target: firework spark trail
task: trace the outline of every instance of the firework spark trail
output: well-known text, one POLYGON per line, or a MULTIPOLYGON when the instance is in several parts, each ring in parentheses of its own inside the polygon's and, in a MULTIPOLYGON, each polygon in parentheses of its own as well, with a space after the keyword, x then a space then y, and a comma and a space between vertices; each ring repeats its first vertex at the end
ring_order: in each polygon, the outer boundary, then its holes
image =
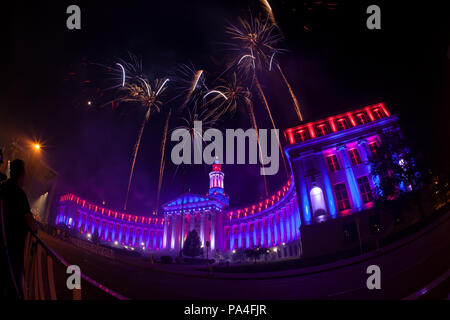
POLYGON ((269 0, 261 0, 262 5, 264 8, 269 18, 273 25, 277 27, 279 30, 279 28, 276 21, 274 16, 273 11, 268 1, 269 0))
POLYGON ((168 78, 164 80, 164 81, 156 93, 155 97, 156 96, 158 96, 161 91, 164 87, 167 82, 170 81, 168 78))
POLYGON ((162 186, 162 182, 164 173, 165 161, 165 153, 167 138, 168 130, 169 126, 169 122, 171 115, 171 109, 166 119, 163 135, 162 142, 161 150, 160 171, 159 176, 158 187, 156 203, 156 213, 158 213, 160 197, 160 194, 162 186))
POLYGON ((259 150, 259 151, 261 162, 263 173, 264 182, 265 188, 265 194, 266 198, 269 195, 267 181, 265 173, 265 169, 262 152, 260 141, 258 128, 255 115, 254 114, 252 103, 251 102, 247 104, 248 106, 250 116, 252 124, 253 127, 256 133, 259 150))
MULTIPOLYGON (((260 97, 267 111, 273 127, 275 130, 276 128, 272 114, 266 98, 263 91, 258 78, 255 73, 254 77, 257 89, 260 97)), ((285 157, 281 144, 279 137, 279 135, 277 131, 275 131, 275 132, 279 147, 279 149, 281 153, 286 174, 289 175, 285 157)))
POLYGON ((190 99, 197 86, 200 79, 203 73, 203 70, 197 70, 197 71, 193 79, 192 84, 188 92, 187 96, 186 96, 182 105, 179 110, 180 112, 183 110, 190 99))
POLYGON ((272 67, 273 60, 275 53, 276 55, 276 50, 271 56, 269 64, 269 71, 271 71, 272 67))
POLYGON ((294 104, 295 110, 300 121, 303 121, 303 117, 301 113, 298 101, 292 89, 292 88, 282 70, 279 64, 277 64, 278 69, 289 91, 294 104))
POLYGON ((125 70, 122 64, 118 63, 115 64, 119 65, 122 70, 122 76, 123 74, 122 81, 122 87, 126 86, 125 85, 125 70))
POLYGON ((152 109, 148 108, 144 120, 141 125, 136 144, 134 149, 133 156, 132 164, 130 173, 127 191, 124 206, 124 211, 126 211, 129 193, 131 185, 134 170, 136 159, 143 133, 145 126, 149 119, 151 110, 152 109))
POLYGON ((143 78, 139 77, 138 77, 145 85, 147 91, 147 95, 150 97, 151 96, 150 91, 149 84, 148 86, 147 80, 146 82, 143 78))
POLYGON ((229 100, 228 99, 225 94, 224 95, 221 91, 215 90, 210 90, 209 92, 204 95, 203 99, 204 99, 209 95, 213 93, 215 93, 220 94, 225 100, 229 100))
POLYGON ((247 55, 243 55, 239 60, 237 64, 240 64, 243 59, 246 58, 252 58, 254 61, 255 57, 251 54, 245 54, 247 55))

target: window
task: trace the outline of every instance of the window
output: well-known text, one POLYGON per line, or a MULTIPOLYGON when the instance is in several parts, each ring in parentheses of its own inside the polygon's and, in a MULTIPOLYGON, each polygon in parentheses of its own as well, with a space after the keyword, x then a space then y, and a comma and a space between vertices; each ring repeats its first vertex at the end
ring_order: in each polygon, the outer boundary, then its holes
POLYGON ((320 125, 317 127, 319 132, 321 136, 326 135, 326 130, 324 125, 320 125))
POLYGON ((321 123, 323 124, 320 124, 316 126, 316 130, 317 136, 323 136, 331 132, 329 131, 327 125, 325 123, 321 123))
POLYGON ((347 191, 346 188, 345 183, 341 183, 334 186, 335 195, 337 200, 338 208, 340 211, 345 210, 350 208, 350 204, 347 191))
POLYGON ((297 134, 298 134, 301 141, 305 141, 305 140, 309 139, 309 137, 306 129, 302 129, 298 131, 297 130, 297 134))
POLYGON ((367 176, 365 176, 358 178, 357 181, 362 198, 363 202, 366 203, 373 201, 373 196, 372 191, 370 187, 369 181, 367 176))
POLYGON ((369 144, 369 148, 372 155, 373 156, 375 156, 377 151, 377 144, 376 142, 372 142, 370 143, 369 144))
POLYGON ((362 162, 358 151, 356 148, 354 148, 349 150, 349 153, 353 166, 355 166, 361 163, 362 162))
POLYGON ((331 172, 336 172, 334 171, 340 170, 339 162, 338 161, 336 155, 332 155, 327 157, 327 161, 328 167, 331 172))
POLYGON ((349 128, 349 126, 347 120, 348 119, 342 118, 341 118, 336 121, 338 129, 340 130, 344 130, 349 128))
POLYGON ((359 124, 364 124, 368 122, 367 118, 365 113, 361 112, 359 113, 357 113, 356 116, 357 120, 359 124))
POLYGON ((383 118, 384 114, 383 116, 382 110, 378 109, 380 108, 376 108, 372 110, 374 117, 377 120, 383 118))

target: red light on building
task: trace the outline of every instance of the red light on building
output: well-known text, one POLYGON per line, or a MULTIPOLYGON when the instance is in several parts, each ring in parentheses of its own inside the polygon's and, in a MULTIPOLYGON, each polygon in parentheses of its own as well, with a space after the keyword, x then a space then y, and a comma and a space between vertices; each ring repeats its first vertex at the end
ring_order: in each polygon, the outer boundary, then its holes
POLYGON ((344 130, 386 117, 390 117, 390 114, 383 103, 379 103, 374 105, 366 107, 327 118, 326 120, 320 120, 312 122, 292 128, 285 129, 285 136, 290 145, 310 139, 316 138, 317 135, 321 136, 336 132, 340 130, 344 130))

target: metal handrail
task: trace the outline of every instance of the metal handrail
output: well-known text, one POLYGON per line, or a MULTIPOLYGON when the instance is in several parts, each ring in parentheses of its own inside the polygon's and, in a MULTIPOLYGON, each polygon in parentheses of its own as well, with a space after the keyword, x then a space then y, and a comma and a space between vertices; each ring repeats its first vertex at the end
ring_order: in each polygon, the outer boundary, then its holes
MULTIPOLYGON (((71 264, 63 258, 54 250, 49 246, 35 233, 29 232, 27 236, 24 257, 25 276, 24 277, 24 299, 29 300, 46 300, 44 299, 57 300, 57 295, 54 274, 54 261, 68 268, 71 264), (44 264, 44 260, 46 262, 46 269, 44 264), (44 267, 46 270, 45 274, 44 267)), ((80 274, 82 279, 109 295, 120 300, 128 300, 128 298, 104 286, 83 273, 80 274)), ((3 202, 0 200, 2 230, 3 240, 6 241, 5 231, 4 229, 3 202)), ((81 289, 73 289, 73 299, 81 299, 81 289)), ((14 282, 15 279, 12 274, 12 268, 10 264, 10 272, 14 282)))
MULTIPOLYGON (((81 273, 80 277, 86 281, 95 286, 104 292, 120 300, 129 300, 128 298, 120 294, 115 291, 104 286, 98 282, 94 280, 88 276, 82 273, 81 273)), ((60 263, 64 265, 67 269, 71 264, 69 263, 51 248, 36 234, 32 233, 29 234, 38 242, 38 244, 41 246, 54 258, 60 263)))

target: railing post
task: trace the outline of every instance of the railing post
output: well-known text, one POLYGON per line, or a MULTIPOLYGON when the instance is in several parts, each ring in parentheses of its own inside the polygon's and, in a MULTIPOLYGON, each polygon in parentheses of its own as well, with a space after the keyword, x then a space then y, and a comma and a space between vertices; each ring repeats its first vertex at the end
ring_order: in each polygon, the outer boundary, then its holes
POLYGON ((71 291, 73 291, 73 300, 82 300, 81 289, 77 289, 75 288, 71 291))
POLYGON ((47 260, 48 278, 48 282, 50 298, 52 300, 57 300, 56 293, 54 278, 53 261, 53 260, 51 256, 49 255, 47 255, 47 260))

